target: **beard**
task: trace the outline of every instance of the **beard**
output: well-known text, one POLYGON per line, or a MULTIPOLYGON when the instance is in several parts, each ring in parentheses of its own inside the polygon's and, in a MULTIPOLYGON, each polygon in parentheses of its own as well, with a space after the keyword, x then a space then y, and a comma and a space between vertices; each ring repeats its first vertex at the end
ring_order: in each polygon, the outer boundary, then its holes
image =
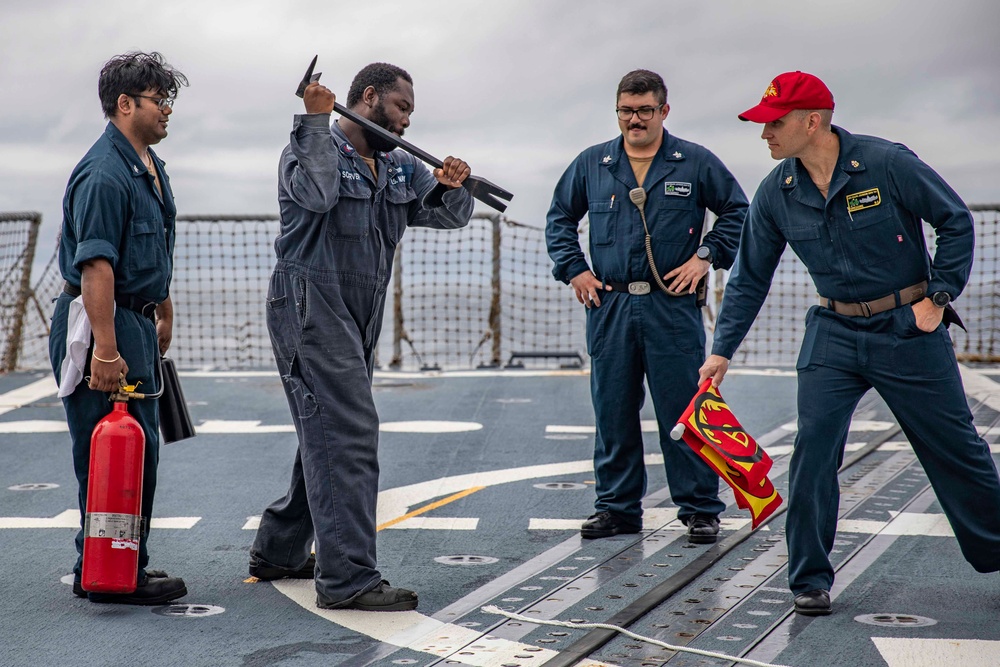
MULTIPOLYGON (((376 151, 385 152, 391 152, 396 146, 368 129, 363 127, 362 132, 369 147, 376 151)), ((391 122, 386 113, 382 102, 380 101, 373 109, 369 120, 390 132, 402 136, 404 132, 401 128, 397 133, 391 126, 391 122)))

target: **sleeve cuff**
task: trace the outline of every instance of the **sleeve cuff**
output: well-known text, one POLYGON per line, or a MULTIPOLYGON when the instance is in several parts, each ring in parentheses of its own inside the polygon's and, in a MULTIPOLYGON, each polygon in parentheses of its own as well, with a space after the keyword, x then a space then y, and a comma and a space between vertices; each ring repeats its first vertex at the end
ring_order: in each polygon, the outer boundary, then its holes
POLYGON ((107 241, 99 239, 85 240, 78 244, 74 260, 74 266, 81 272, 84 264, 95 259, 106 259, 114 269, 119 258, 117 249, 107 241))

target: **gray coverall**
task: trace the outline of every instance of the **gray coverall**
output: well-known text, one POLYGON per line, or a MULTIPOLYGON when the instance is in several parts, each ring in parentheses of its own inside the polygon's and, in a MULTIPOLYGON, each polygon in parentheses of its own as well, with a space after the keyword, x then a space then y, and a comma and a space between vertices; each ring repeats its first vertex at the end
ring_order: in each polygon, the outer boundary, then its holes
POLYGON ((291 139, 280 159, 278 193, 282 229, 275 242, 277 259, 266 300, 266 319, 277 364, 299 441, 288 492, 264 511, 251 554, 258 559, 278 567, 297 569, 304 567, 315 539, 317 594, 324 605, 345 605, 379 584, 382 575, 376 568, 376 507, 379 469, 377 455, 379 423, 371 389, 374 356, 395 249, 407 225, 449 229, 467 226, 473 210, 472 196, 463 188, 450 190, 437 183, 429 170, 406 152, 376 153, 378 181, 336 124, 330 126, 330 114, 295 115, 291 139))

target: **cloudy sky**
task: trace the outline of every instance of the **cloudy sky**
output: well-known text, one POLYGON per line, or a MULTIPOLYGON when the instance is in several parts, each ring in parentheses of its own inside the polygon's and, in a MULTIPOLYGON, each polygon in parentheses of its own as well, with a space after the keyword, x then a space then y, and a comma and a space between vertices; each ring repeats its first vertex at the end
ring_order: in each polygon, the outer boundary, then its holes
POLYGON ((425 0, 407 2, 370 0, 198 2, 5 0, 0 17, 0 211, 37 210, 44 215, 41 255, 47 256, 59 225, 62 195, 70 171, 105 127, 96 91, 98 71, 109 56, 130 50, 158 50, 189 77, 192 86, 181 91, 166 138, 156 150, 167 161, 180 213, 276 213, 276 161, 301 102, 292 94, 310 58, 318 53, 322 81, 344 101, 351 78, 364 64, 381 59, 407 68, 415 82, 416 110, 406 138, 436 155, 460 155, 480 174, 515 193, 507 215, 521 222, 542 226, 555 180, 581 149, 617 135, 613 93, 622 74, 639 66, 661 72, 669 88, 669 131, 709 147, 729 166, 750 196, 773 165, 755 125, 738 122, 736 114, 757 102, 773 75, 796 68, 821 76, 836 96, 835 122, 854 132, 878 135, 905 143, 936 168, 969 203, 1000 202, 1000 3, 995 0, 694 1, 498 0, 493 2, 425 0))

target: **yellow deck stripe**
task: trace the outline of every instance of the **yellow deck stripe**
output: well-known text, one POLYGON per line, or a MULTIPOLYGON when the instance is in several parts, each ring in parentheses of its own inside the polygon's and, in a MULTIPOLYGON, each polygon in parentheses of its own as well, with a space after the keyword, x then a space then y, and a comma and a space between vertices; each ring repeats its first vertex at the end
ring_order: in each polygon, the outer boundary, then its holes
POLYGON ((429 504, 377 526, 377 532, 397 524, 405 520, 440 507, 467 496, 486 488, 485 486, 479 486, 464 490, 442 499, 429 504))

